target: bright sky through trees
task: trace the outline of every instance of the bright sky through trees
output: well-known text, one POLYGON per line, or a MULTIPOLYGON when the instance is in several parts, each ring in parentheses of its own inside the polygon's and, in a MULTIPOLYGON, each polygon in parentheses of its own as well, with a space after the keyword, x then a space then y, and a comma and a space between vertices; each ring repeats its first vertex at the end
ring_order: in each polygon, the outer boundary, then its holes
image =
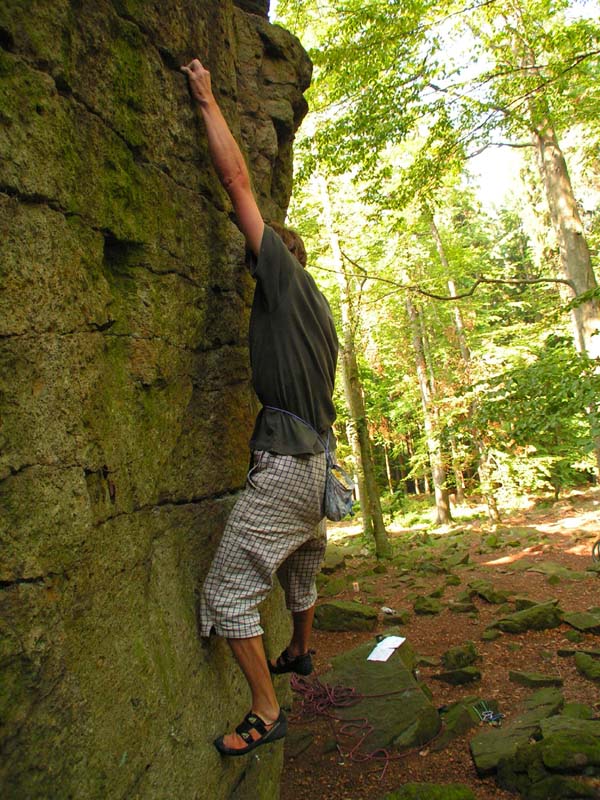
MULTIPOLYGON (((491 213, 513 194, 521 192, 523 188, 519 173, 523 164, 521 151, 505 147, 490 147, 472 159, 469 164, 470 184, 475 188, 476 194, 486 210, 491 213)), ((566 11, 566 17, 571 20, 580 19, 597 19, 600 14, 600 3, 596 0, 580 0, 570 3, 566 11)), ((461 55, 470 50, 469 44, 463 41, 460 48, 454 47, 449 57, 459 59, 461 55)), ((277 22, 278 0, 270 0, 270 20, 277 22)), ((311 43, 304 42, 305 46, 310 46, 311 43)), ((444 35, 442 28, 439 32, 444 35)))

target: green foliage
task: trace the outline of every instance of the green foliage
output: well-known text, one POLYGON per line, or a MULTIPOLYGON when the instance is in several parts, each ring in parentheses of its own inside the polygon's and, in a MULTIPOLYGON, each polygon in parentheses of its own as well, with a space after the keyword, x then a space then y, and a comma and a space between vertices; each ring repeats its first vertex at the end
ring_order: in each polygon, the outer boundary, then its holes
MULTIPOLYGON (((469 184, 468 157, 493 143, 527 145, 540 119, 550 119, 558 133, 566 132, 580 190, 586 190, 586 231, 597 249, 600 238, 600 216, 592 190, 600 170, 597 152, 599 137, 598 23, 591 13, 583 17, 573 3, 537 0, 467 6, 450 2, 359 0, 279 0, 284 22, 308 42, 317 69, 310 99, 313 110, 297 151, 297 185, 289 217, 307 238, 310 260, 338 318, 340 311, 337 286, 322 221, 323 213, 313 179, 315 172, 326 177, 334 208, 334 224, 354 294, 361 380, 381 485, 387 485, 386 455, 390 463, 394 492, 382 500, 389 518, 405 508, 405 495, 430 474, 429 450, 406 301, 408 295, 419 316, 425 346, 429 392, 427 410, 449 474, 452 467, 462 470, 468 490, 478 489, 481 452, 487 453, 493 473, 486 478, 486 492, 494 490, 502 503, 519 494, 550 489, 556 492, 590 476, 597 425, 598 380, 592 364, 578 355, 567 340, 568 307, 555 282, 559 255, 532 151, 524 147, 523 192, 493 218, 484 213, 469 184), (448 302, 450 278, 461 300, 448 302), (443 251, 432 232, 435 223, 443 251), (472 289, 482 275, 487 281, 472 289)), ((341 453, 350 454, 344 435, 347 414, 338 382, 336 398, 341 453)))
POLYGON ((593 362, 574 351, 572 343, 563 336, 550 335, 538 346, 525 349, 507 370, 473 387, 477 409, 469 421, 471 429, 475 428, 491 452, 495 466, 494 478, 507 490, 532 492, 550 486, 555 493, 592 477, 594 438, 600 435, 599 421, 596 414, 600 385, 600 377, 593 362))

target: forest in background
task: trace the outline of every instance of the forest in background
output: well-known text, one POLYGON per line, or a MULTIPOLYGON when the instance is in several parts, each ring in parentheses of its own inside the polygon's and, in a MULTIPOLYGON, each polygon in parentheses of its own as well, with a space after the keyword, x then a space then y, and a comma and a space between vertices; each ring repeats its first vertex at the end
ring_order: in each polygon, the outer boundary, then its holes
POLYGON ((414 496, 435 498, 435 523, 446 524, 464 499, 481 499, 492 522, 527 497, 555 497, 571 487, 597 481, 600 462, 600 373, 600 290, 595 279, 600 243, 600 20, 598 3, 545 0, 442 0, 279 0, 276 17, 307 46, 316 69, 308 96, 311 110, 295 144, 295 190, 287 221, 305 236, 311 270, 330 301, 338 323, 341 366, 336 395, 338 455, 353 465, 358 482, 365 535, 374 536, 378 556, 390 552, 385 526, 395 517, 408 514, 414 496), (473 179, 472 160, 489 149, 501 157, 510 147, 521 155, 520 183, 491 212, 482 205, 473 179))

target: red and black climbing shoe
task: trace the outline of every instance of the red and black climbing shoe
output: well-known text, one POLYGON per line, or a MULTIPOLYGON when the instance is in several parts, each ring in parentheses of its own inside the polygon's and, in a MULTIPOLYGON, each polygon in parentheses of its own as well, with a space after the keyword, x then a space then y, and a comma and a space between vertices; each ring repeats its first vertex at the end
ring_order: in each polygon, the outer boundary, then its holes
POLYGON ((245 744, 240 747, 230 747, 224 744, 224 735, 214 740, 214 745, 221 754, 229 756, 239 756, 244 755, 262 745, 273 742, 284 737, 287 732, 287 720, 284 712, 280 710, 279 716, 272 724, 268 725, 257 715, 251 711, 237 727, 236 732, 238 736, 245 744))
POLYGON ((282 674, 292 672, 299 675, 308 676, 313 670, 312 658, 311 656, 314 651, 310 650, 304 654, 296 657, 292 657, 288 654, 287 649, 280 654, 275 663, 268 662, 269 670, 271 674, 282 674))

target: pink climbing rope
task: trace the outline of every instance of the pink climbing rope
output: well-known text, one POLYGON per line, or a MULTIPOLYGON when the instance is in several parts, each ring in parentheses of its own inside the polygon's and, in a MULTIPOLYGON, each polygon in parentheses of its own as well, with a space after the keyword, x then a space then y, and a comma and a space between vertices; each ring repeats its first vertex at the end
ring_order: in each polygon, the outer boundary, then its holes
POLYGON ((403 693, 405 689, 381 694, 367 695, 359 693, 355 688, 338 685, 332 686, 321 682, 318 677, 310 679, 292 674, 290 683, 292 690, 299 695, 301 699, 291 719, 326 717, 331 726, 338 752, 342 759, 357 763, 370 761, 383 762, 383 769, 378 779, 382 780, 391 761, 399 760, 416 751, 420 750, 423 745, 400 753, 393 753, 384 747, 367 753, 361 750, 363 743, 376 730, 367 718, 344 720, 332 713, 331 709, 351 707, 366 698, 384 697, 403 693), (345 751, 338 737, 351 737, 356 740, 349 750, 345 751), (336 733, 334 722, 341 723, 336 733))

